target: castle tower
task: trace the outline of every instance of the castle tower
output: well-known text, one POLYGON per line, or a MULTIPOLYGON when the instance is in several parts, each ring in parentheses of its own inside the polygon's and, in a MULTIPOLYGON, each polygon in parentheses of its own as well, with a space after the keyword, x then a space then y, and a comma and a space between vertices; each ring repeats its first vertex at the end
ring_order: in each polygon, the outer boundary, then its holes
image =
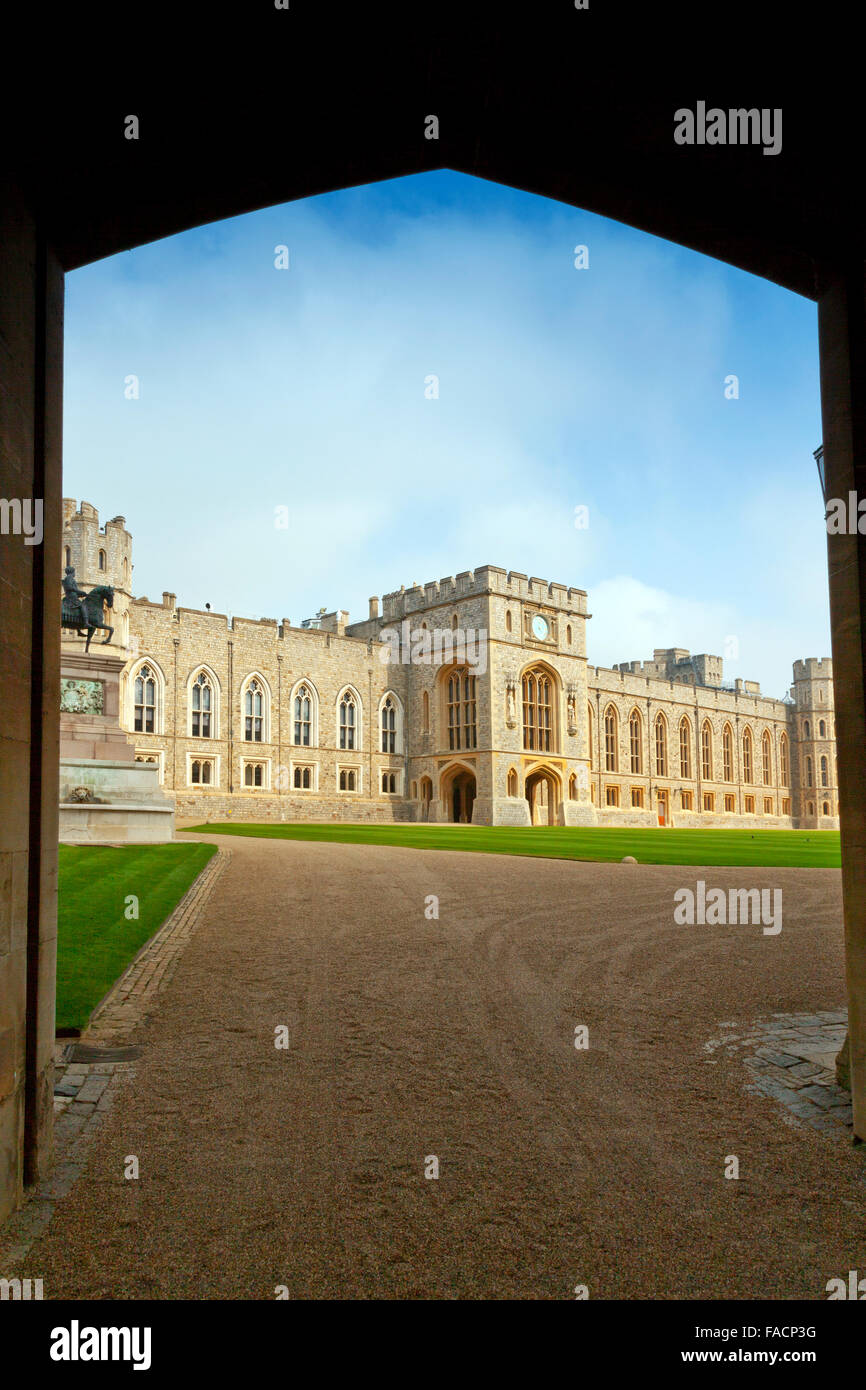
MULTIPOLYGON (((83 500, 79 507, 74 499, 65 498, 63 502, 63 547, 62 566, 74 566, 78 585, 88 590, 100 585, 114 586, 113 626, 115 630, 109 646, 127 648, 129 640, 129 605, 131 597, 132 559, 132 536, 126 529, 124 516, 116 516, 100 528, 98 510, 91 504, 83 500)), ((94 640, 101 641, 101 634, 94 640)))
POLYGON ((832 659, 807 658, 794 663, 794 684, 792 690, 795 701, 793 746, 794 754, 792 773, 795 779, 795 814, 800 828, 838 829, 838 784, 835 747, 835 722, 832 659))

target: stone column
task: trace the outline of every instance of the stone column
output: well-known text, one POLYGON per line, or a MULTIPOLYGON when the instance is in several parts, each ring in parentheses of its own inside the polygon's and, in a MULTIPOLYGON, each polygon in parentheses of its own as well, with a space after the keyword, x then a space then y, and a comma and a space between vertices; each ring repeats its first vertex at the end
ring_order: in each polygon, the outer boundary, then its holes
POLYGON ((52 1150, 59 732, 59 606, 62 514, 60 460, 62 392, 63 275, 20 191, 4 179, 0 185, 0 452, 5 500, 42 504, 42 542, 30 546, 12 524, 1 537, 3 582, 0 588, 0 707, 4 713, 0 737, 0 1041, 0 1221, 21 1201, 24 1187, 46 1173, 52 1150))
MULTIPOLYGON (((828 535, 828 561, 837 736, 847 986, 849 1017, 850 1085, 853 1092, 854 1136, 866 1142, 866 535, 828 535)), ((826 284, 819 300, 819 328, 824 457, 827 498, 847 498, 850 491, 866 499, 866 302, 862 261, 826 284)))

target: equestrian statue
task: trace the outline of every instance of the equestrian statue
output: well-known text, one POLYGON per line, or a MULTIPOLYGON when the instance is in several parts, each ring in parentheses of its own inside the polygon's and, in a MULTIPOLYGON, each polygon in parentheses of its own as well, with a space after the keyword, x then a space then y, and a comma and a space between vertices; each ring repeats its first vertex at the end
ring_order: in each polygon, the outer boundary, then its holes
POLYGON ((109 643, 115 629, 103 621, 104 607, 113 608, 114 586, 96 586, 89 593, 80 589, 76 581, 74 567, 67 565, 62 583, 63 591, 61 628, 74 629, 79 636, 86 636, 85 653, 89 650, 91 638, 96 630, 104 630, 108 633, 102 644, 109 643))

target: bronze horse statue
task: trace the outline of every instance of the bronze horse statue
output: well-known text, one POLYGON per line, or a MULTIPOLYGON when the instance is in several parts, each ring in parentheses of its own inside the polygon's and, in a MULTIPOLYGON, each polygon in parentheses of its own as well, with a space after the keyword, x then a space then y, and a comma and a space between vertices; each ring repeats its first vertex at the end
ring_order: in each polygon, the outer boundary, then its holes
POLYGON ((115 629, 103 621, 103 605, 113 608, 114 586, 97 586, 88 593, 78 590, 78 596, 68 593, 63 597, 61 625, 63 628, 74 629, 79 636, 86 636, 85 653, 89 650, 91 638, 96 630, 104 630, 108 633, 102 644, 109 643, 115 629))

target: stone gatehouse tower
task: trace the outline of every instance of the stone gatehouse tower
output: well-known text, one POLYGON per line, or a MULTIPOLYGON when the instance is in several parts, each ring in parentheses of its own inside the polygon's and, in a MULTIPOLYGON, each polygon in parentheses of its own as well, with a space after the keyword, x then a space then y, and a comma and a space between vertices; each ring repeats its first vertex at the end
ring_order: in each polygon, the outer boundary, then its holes
POLYGON ((131 539, 120 516, 100 530, 95 507, 66 501, 64 537, 82 583, 114 582, 120 633, 128 656, 121 683, 121 723, 135 743, 137 759, 157 763, 163 788, 174 795, 178 817, 208 819, 472 822, 476 824, 650 825, 838 828, 832 662, 827 658, 796 661, 791 696, 767 699, 753 681, 724 682, 721 657, 658 648, 649 662, 628 661, 609 669, 587 665, 587 595, 583 590, 489 565, 384 595, 370 600, 368 618, 351 624, 342 609, 294 625, 287 619, 246 619, 180 607, 169 590, 159 603, 131 596, 131 539))

